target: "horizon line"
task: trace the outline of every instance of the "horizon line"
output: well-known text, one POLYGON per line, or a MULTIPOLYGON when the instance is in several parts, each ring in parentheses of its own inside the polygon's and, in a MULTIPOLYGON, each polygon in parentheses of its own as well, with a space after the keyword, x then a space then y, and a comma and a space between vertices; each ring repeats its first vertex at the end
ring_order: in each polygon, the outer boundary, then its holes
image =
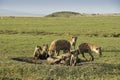
MULTIPOLYGON (((117 15, 120 16, 120 13, 80 13, 78 16, 80 15, 91 15, 91 16, 110 16, 111 15, 112 16, 112 15, 117 15)), ((45 15, 43 16, 43 15, 0 15, 0 17, 44 17, 48 15, 45 15)), ((49 15, 49 14, 48 14, 49 15)))

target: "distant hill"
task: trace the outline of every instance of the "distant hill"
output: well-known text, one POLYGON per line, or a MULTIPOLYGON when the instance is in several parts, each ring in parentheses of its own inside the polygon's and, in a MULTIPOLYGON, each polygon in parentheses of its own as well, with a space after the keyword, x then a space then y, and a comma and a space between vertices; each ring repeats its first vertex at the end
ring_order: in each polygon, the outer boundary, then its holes
POLYGON ((80 15, 80 13, 68 11, 64 11, 60 12, 57 12, 50 14, 44 17, 69 17, 77 15, 80 15))
POLYGON ((83 13, 83 14, 77 12, 65 11, 60 11, 62 12, 57 12, 44 16, 47 17, 73 17, 78 16, 76 17, 81 16, 120 16, 120 13, 116 13, 106 14, 98 14, 100 13, 96 14, 87 14, 83 13))

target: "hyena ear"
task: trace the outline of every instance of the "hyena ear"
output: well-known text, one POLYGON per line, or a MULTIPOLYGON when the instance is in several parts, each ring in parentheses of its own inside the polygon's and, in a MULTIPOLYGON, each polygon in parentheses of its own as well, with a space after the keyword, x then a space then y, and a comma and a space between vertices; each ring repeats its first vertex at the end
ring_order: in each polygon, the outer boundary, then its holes
POLYGON ((42 49, 42 47, 38 45, 37 44, 37 49, 38 47, 41 51, 42 49))
POLYGON ((98 50, 101 48, 99 47, 97 48, 95 49, 98 50))
POLYGON ((48 47, 48 44, 45 45, 48 47))
POLYGON ((79 38, 77 37, 76 35, 75 39, 79 38))
POLYGON ((42 45, 45 46, 45 44, 42 45))
POLYGON ((80 53, 79 49, 76 50, 78 54, 80 53))
POLYGON ((43 44, 43 46, 47 46, 48 48, 48 44, 43 44))
POLYGON ((98 48, 95 49, 98 50, 98 48))
POLYGON ((39 48, 41 46, 38 45, 35 47, 39 48))

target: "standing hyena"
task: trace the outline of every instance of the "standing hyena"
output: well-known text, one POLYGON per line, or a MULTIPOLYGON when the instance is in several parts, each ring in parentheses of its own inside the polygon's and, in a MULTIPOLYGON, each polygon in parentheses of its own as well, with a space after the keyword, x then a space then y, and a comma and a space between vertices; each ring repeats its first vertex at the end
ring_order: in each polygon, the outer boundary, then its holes
POLYGON ((41 46, 36 45, 38 46, 35 47, 34 54, 33 55, 35 59, 38 59, 40 55, 42 50, 41 46))
POLYGON ((94 58, 92 54, 93 52, 98 53, 101 57, 102 54, 101 47, 99 47, 92 43, 83 43, 78 46, 79 50, 79 51, 86 60, 87 60, 87 59, 84 54, 85 53, 89 53, 90 57, 91 55, 91 60, 94 61, 94 58))
POLYGON ((75 49, 75 45, 76 43, 77 37, 73 37, 69 40, 54 40, 51 44, 49 48, 49 52, 48 52, 50 56, 53 56, 55 52, 56 54, 57 52, 57 57, 59 54, 60 50, 63 50, 64 54, 66 51, 70 51, 70 49, 73 45, 75 49))

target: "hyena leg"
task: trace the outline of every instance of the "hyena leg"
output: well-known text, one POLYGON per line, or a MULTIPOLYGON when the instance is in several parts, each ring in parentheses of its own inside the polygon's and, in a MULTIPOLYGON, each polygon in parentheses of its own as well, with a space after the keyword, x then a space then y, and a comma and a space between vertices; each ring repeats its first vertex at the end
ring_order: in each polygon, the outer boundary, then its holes
POLYGON ((75 45, 73 46, 74 48, 75 50, 75 45))
POLYGON ((76 66, 77 60, 75 58, 73 65, 76 66))
POLYGON ((83 51, 82 55, 87 61, 87 58, 85 56, 83 51))
POLYGON ((64 53, 70 52, 70 50, 66 49, 64 49, 63 52, 64 53))
POLYGON ((66 50, 63 50, 63 53, 66 53, 66 50))
POLYGON ((70 62, 70 66, 74 65, 73 64, 73 57, 71 55, 70 62))
POLYGON ((72 64, 72 57, 70 60, 70 67, 72 64))
POLYGON ((89 52, 90 57, 91 55, 91 60, 94 61, 94 58, 91 52, 89 52))
POLYGON ((48 53, 49 57, 55 56, 53 55, 57 52, 54 50, 53 50, 48 53))
POLYGON ((59 56, 59 54, 60 50, 56 51, 57 56, 59 56))

